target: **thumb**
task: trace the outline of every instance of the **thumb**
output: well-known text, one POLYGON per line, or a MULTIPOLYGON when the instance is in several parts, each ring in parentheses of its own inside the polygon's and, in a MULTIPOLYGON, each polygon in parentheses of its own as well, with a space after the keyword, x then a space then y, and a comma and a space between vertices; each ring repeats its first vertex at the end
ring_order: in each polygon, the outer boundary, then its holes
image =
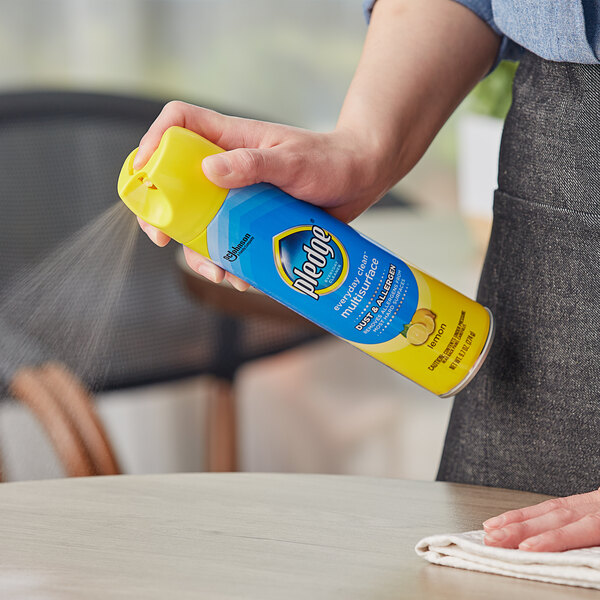
POLYGON ((235 188, 247 186, 260 182, 268 182, 277 185, 286 172, 284 162, 279 152, 273 149, 262 149, 240 148, 207 157, 203 160, 202 167, 205 174, 212 182, 221 187, 228 188, 235 188))

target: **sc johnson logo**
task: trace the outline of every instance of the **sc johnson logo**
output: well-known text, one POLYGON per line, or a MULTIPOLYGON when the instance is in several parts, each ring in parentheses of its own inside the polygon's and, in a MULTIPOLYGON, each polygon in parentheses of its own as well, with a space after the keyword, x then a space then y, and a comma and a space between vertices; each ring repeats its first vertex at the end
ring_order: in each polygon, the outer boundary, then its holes
POLYGON ((348 258, 345 250, 338 239, 317 225, 306 225, 292 228, 273 237, 275 265, 282 279, 295 290, 317 301, 321 295, 330 293, 337 289, 343 282, 348 272, 348 258))

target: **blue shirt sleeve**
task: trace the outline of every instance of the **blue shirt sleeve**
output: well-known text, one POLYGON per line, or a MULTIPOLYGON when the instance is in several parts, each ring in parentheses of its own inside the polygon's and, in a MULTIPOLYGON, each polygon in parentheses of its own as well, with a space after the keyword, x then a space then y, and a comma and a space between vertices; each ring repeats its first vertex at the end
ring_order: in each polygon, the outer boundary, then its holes
MULTIPOLYGON (((493 31, 502 37, 499 51, 494 64, 492 70, 496 67, 501 60, 518 60, 522 52, 522 48, 508 38, 500 31, 495 22, 492 7, 492 0, 453 0, 471 10, 487 24, 491 27, 493 31)), ((363 0, 363 8, 366 20, 369 22, 373 8, 377 0, 363 0)))
POLYGON ((492 0, 453 0, 456 2, 468 8, 478 16, 492 28, 496 34, 502 35, 502 33, 495 24, 492 8, 492 0))

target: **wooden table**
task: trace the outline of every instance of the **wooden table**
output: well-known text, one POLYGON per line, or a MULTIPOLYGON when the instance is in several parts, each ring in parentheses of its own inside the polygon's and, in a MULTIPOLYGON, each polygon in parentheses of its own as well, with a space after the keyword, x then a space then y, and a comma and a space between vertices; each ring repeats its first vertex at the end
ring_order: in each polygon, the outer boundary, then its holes
POLYGON ((248 474, 235 473, 105 477, 1 484, 0 489, 0 598, 95 599, 257 598, 261 600, 276 599, 360 598, 371 599, 542 599, 598 597, 593 591, 519 580, 431 565, 414 555, 414 545, 423 535, 479 528, 482 520, 507 509, 540 501, 541 496, 504 490, 450 484, 337 476, 248 474))

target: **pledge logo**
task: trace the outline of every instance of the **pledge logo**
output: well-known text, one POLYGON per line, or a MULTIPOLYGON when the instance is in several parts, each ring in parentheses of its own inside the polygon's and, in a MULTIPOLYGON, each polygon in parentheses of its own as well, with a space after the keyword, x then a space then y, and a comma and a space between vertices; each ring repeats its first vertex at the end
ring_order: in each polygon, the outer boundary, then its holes
POLYGON ((330 293, 339 287, 343 282, 348 272, 348 258, 345 250, 337 238, 319 226, 313 225, 306 225, 290 229, 274 237, 274 255, 276 267, 283 280, 295 290, 317 301, 321 295, 330 293))

